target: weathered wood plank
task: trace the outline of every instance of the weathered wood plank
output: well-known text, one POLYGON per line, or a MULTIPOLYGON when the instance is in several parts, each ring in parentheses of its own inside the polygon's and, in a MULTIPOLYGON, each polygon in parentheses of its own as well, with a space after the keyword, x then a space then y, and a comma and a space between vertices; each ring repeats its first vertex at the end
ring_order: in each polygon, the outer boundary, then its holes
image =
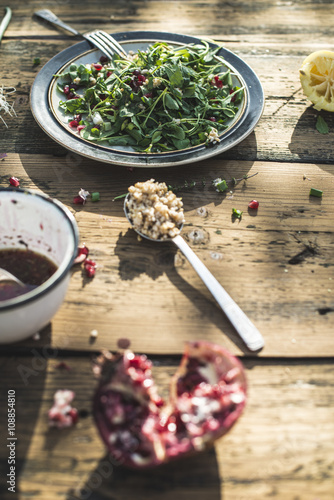
MULTIPOLYGON (((17 496, 3 489, 1 498, 5 500, 32 497, 36 500, 74 500, 92 498, 99 500, 118 500, 135 497, 140 500, 162 498, 168 500, 172 498, 185 499, 191 495, 195 500, 205 498, 212 500, 249 500, 268 497, 290 500, 313 500, 318 497, 322 500, 331 500, 333 491, 332 460, 332 443, 334 438, 333 397, 333 364, 312 364, 306 365, 286 362, 281 365, 248 361, 245 365, 249 386, 249 399, 245 412, 230 433, 219 441, 212 450, 191 459, 182 461, 148 472, 129 471, 119 466, 108 456, 95 428, 91 411, 91 399, 96 383, 92 375, 90 360, 77 358, 65 359, 72 370, 62 370, 56 367, 60 359, 51 359, 47 352, 37 357, 1 358, 2 384, 4 390, 1 394, 1 436, 5 438, 7 431, 6 422, 7 390, 16 390, 17 472, 17 496), (48 428, 47 411, 52 406, 53 394, 58 388, 67 388, 77 392, 73 404, 83 415, 75 428, 60 431, 48 428), (29 376, 29 370, 36 372, 29 376)), ((175 366, 154 366, 158 383, 166 393, 170 374, 174 373, 175 366)), ((7 448, 3 445, 0 450, 2 471, 6 471, 7 448)))
POLYGON ((258 327, 267 341, 262 356, 334 356, 334 342, 332 334, 334 308, 333 291, 333 193, 334 189, 333 168, 328 165, 260 163, 212 160, 209 167, 204 162, 178 169, 155 169, 130 171, 93 162, 69 155, 63 159, 42 155, 37 164, 35 155, 10 155, 1 164, 1 186, 8 185, 8 177, 13 175, 21 179, 21 186, 41 190, 63 202, 76 216, 82 241, 89 247, 91 256, 99 264, 94 280, 86 278, 81 268, 74 268, 66 300, 52 322, 52 335, 49 328, 42 336, 41 345, 49 342, 58 347, 90 349, 105 347, 115 349, 119 337, 129 337, 134 349, 154 353, 181 353, 185 340, 204 338, 220 343, 239 353, 244 350, 232 328, 188 262, 169 244, 161 246, 148 242, 138 242, 123 214, 122 201, 112 201, 115 196, 125 193, 130 184, 153 177, 173 185, 181 185, 185 181, 197 180, 196 188, 181 191, 186 215, 185 237, 206 265, 258 327), (255 177, 240 182, 225 195, 215 191, 210 182, 217 177, 232 179, 255 173, 255 177), (90 191, 99 191, 102 199, 97 203, 88 202, 82 208, 71 203, 81 186, 90 191), (248 202, 255 197, 261 204, 256 215, 247 211, 248 202), (310 186, 324 190, 323 199, 309 197, 310 186), (231 216, 233 206, 243 211, 242 221, 234 221, 231 216), (91 344, 90 331, 97 328, 99 335, 95 344, 91 344))
POLYGON ((13 3, 14 18, 6 36, 31 36, 31 30, 37 31, 37 26, 39 34, 51 34, 53 29, 31 19, 34 11, 41 8, 50 8, 66 22, 83 31, 96 27, 116 31, 120 28, 128 30, 137 30, 170 31, 187 33, 214 34, 224 32, 225 35, 256 34, 260 32, 267 34, 303 34, 303 36, 325 33, 329 37, 333 35, 333 28, 331 18, 334 11, 332 3, 327 1, 313 2, 296 1, 289 3, 261 0, 254 2, 246 2, 242 0, 236 0, 232 2, 198 1, 159 1, 155 0, 142 2, 138 0, 125 3, 121 0, 111 3, 107 0, 101 0, 98 11, 93 3, 85 3, 85 9, 79 9, 80 2, 62 2, 52 1, 46 2, 30 1, 28 5, 16 0, 13 3))

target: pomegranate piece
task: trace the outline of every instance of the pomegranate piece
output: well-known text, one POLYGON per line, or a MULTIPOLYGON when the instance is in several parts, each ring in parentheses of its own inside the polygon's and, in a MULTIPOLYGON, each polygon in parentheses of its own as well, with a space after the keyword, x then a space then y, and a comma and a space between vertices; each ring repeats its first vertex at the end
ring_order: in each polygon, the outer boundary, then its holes
POLYGON ((54 395, 54 403, 52 407, 48 412, 49 422, 49 426, 56 427, 60 429, 63 428, 70 427, 75 424, 78 420, 78 411, 70 405, 75 396, 75 392, 68 390, 58 390, 54 395))
POLYGON ((156 466, 182 456, 195 453, 205 449, 229 430, 238 419, 246 403, 246 379, 241 362, 220 346, 201 341, 187 344, 179 367, 171 381, 169 401, 165 403, 158 393, 151 371, 152 364, 145 355, 135 354, 129 350, 113 355, 108 352, 102 353, 96 360, 94 371, 99 378, 99 383, 94 396, 93 412, 98 430, 110 453, 125 466, 136 468, 144 468, 156 466))

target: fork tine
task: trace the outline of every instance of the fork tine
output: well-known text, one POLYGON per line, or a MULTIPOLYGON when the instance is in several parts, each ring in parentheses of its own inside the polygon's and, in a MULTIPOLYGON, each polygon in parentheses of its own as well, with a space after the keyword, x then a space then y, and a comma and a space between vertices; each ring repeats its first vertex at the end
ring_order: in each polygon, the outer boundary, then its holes
POLYGON ((105 39, 108 44, 109 44, 116 49, 115 50, 120 56, 121 54, 125 57, 127 57, 127 54, 123 47, 109 34, 107 32, 101 31, 96 31, 96 35, 102 40, 103 39, 105 39), (116 50, 117 47, 118 51, 118 53, 116 50))
POLYGON ((89 33, 84 35, 85 38, 89 41, 96 47, 102 51, 109 59, 113 59, 112 58, 114 54, 106 44, 102 42, 99 38, 96 37, 94 33, 89 33))
POLYGON ((107 34, 101 31, 95 31, 93 34, 100 42, 102 44, 107 48, 110 50, 110 49, 117 54, 122 58, 127 57, 123 50, 124 49, 120 50, 119 49, 112 38, 112 37, 108 38, 107 34))

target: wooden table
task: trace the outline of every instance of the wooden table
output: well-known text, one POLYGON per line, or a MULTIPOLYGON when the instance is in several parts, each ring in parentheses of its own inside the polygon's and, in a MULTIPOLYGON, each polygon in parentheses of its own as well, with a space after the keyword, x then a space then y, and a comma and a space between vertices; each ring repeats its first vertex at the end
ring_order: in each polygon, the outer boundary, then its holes
POLYGON ((1 499, 68 500, 130 500, 167 499, 248 500, 270 498, 282 500, 332 500, 334 496, 333 461, 334 419, 333 402, 334 316, 333 148, 334 120, 331 114, 314 110, 301 91, 298 70, 305 56, 318 49, 332 49, 334 5, 324 0, 309 2, 260 0, 256 2, 172 1, 113 1, 63 0, 48 2, 11 0, 13 17, 0 47, 1 67, 0 85, 15 87, 15 118, 6 118, 8 129, 1 124, 0 153, 8 154, 0 164, 0 186, 7 186, 10 175, 20 178, 22 187, 37 189, 63 202, 76 217, 80 233, 98 267, 94 280, 85 277, 81 267, 74 267, 66 299, 49 326, 37 338, 1 347, 1 499), (32 63, 37 56, 42 64, 77 40, 32 19, 33 11, 47 7, 82 32, 98 26, 106 31, 159 30, 213 38, 245 60, 254 69, 263 84, 266 100, 264 113, 254 132, 233 149, 206 161, 163 169, 128 169, 95 162, 70 153, 46 136, 34 121, 29 106, 29 90, 40 67, 32 63), (96 384, 91 371, 91 357, 104 348, 116 351, 118 338, 128 338, 134 351, 149 354, 162 389, 177 366, 186 340, 205 339, 222 345, 242 359, 250 386, 247 409, 231 432, 206 453, 150 472, 134 472, 106 464, 106 452, 93 423, 90 401, 96 384), (181 190, 187 223, 183 232, 193 249, 260 330, 265 338, 266 346, 258 355, 247 350, 187 261, 169 244, 159 246, 138 240, 123 215, 122 202, 113 198, 126 192, 128 185, 151 177, 177 186, 195 180, 195 188, 181 190), (58 431, 48 428, 47 413, 52 404, 54 392, 61 387, 76 391, 75 405, 82 416, 74 429, 58 431), (7 491, 7 390, 16 391, 17 466, 16 493, 7 491), (238 178, 257 173, 254 177, 238 183, 227 196, 215 191, 210 182, 217 177, 238 178), (80 188, 100 192, 100 201, 79 207, 71 202, 80 188), (315 126, 319 113, 331 129, 327 136, 319 133, 315 126), (261 202, 256 217, 247 212, 248 202, 255 198, 261 202), (241 221, 231 219, 232 206, 244 211, 241 221), (309 197, 310 187, 324 190, 322 199, 309 197), (71 367, 71 371, 58 369, 62 360, 71 367), (191 237, 194 231, 204 237, 198 242, 191 237), (98 337, 92 343, 91 330, 98 330, 98 337))

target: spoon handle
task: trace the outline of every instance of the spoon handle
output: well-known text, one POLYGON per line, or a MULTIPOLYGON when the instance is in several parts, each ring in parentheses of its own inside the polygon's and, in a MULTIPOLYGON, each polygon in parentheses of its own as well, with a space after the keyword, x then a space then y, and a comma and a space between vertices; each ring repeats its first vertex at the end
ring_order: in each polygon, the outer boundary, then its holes
POLYGON ((203 281, 226 315, 242 339, 250 350, 255 351, 261 349, 264 345, 264 340, 261 334, 245 314, 211 273, 193 251, 182 237, 179 235, 172 239, 172 240, 185 256, 203 281))

